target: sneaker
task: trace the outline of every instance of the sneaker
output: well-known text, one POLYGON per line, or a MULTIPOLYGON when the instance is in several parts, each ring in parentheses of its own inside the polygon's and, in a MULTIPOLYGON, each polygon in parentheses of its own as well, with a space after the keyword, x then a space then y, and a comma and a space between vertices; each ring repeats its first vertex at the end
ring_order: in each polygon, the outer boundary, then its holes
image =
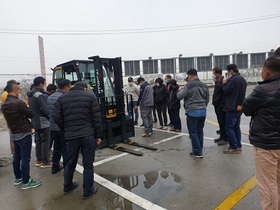
POLYGON ((228 141, 224 140, 222 140, 218 142, 217 145, 220 146, 228 144, 228 141))
POLYGON ((229 148, 230 149, 224 150, 225 155, 226 154, 240 154, 241 151, 237 149, 233 149, 229 148))
POLYGON ((167 127, 163 126, 162 130, 167 130, 167 127))
POLYGON ((41 185, 41 182, 37 182, 32 180, 34 179, 29 179, 29 182, 26 184, 22 184, 22 190, 24 190, 37 187, 41 185))
POLYGON ((194 158, 201 159, 203 158, 203 155, 196 155, 193 151, 192 153, 191 151, 190 156, 194 158))
POLYGON ((89 198, 98 192, 98 187, 95 186, 91 189, 93 190, 89 193, 84 193, 83 195, 83 199, 88 199, 89 198))
POLYGON ((237 150, 239 150, 241 152, 242 151, 242 147, 238 147, 237 150))
POLYGON ((42 163, 41 161, 37 161, 35 164, 35 167, 39 167, 43 164, 42 163))
POLYGON ((144 127, 144 124, 141 124, 140 127, 144 127))
POLYGON ((134 121, 134 125, 138 125, 138 122, 136 121, 134 121))
POLYGON ((66 190, 64 188, 64 195, 67 195, 68 194, 77 188, 79 184, 76 182, 74 182, 70 188, 66 190))
POLYGON ((52 169, 51 174, 55 174, 62 170, 62 169, 65 167, 61 166, 60 167, 56 169, 52 169))
POLYGON ((152 133, 144 133, 143 132, 142 137, 148 137, 152 135, 152 133))
POLYGON ((177 129, 173 128, 168 131, 175 131, 177 129))
POLYGON ((14 184, 14 186, 16 186, 22 183, 22 178, 18 179, 15 179, 14 184))
POLYGON ((159 126, 158 129, 163 129, 163 126, 159 126))
POLYGON ((181 130, 180 129, 176 129, 175 132, 181 132, 181 130))
POLYGON ((48 163, 43 163, 41 164, 41 168, 47 168, 52 167, 52 162, 46 162, 48 163))

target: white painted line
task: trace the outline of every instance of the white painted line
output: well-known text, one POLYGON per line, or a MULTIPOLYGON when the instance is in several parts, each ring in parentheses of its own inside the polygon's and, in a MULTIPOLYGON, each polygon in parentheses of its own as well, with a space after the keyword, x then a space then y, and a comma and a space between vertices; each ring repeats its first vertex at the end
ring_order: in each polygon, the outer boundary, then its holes
MULTIPOLYGON (((141 197, 119 186, 113 183, 102 177, 97 174, 94 174, 94 181, 99 184, 113 192, 119 195, 137 205, 147 210, 167 210, 163 208, 141 197)), ((78 172, 82 174, 83 172, 83 168, 81 165, 77 164, 76 169, 78 172)))
POLYGON ((253 145, 249 143, 241 142, 242 145, 247 146, 253 147, 253 145))
POLYGON ((185 135, 180 134, 178 135, 176 135, 162 140, 158 142, 156 142, 152 145, 155 145, 167 142, 174 139, 184 136, 185 135))
POLYGON ((104 159, 94 163, 94 166, 99 166, 100 165, 114 160, 125 156, 129 154, 127 153, 120 153, 122 154, 115 155, 111 157, 104 159))

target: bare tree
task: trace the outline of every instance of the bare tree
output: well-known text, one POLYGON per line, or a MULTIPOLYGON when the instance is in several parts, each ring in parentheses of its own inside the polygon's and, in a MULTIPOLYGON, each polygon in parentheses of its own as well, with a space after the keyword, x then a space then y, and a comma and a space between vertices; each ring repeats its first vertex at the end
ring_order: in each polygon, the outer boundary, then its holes
POLYGON ((25 100, 24 101, 28 99, 27 93, 30 89, 31 85, 33 84, 33 80, 30 78, 25 78, 19 81, 20 82, 21 92, 21 99, 25 100))

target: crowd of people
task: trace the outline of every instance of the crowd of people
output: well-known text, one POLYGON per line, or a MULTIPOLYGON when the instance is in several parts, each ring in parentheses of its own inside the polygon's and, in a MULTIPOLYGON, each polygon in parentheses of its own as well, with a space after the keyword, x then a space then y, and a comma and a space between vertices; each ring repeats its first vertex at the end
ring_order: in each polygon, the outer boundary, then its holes
MULTIPOLYGON (((13 167, 15 178, 14 185, 22 184, 23 190, 40 186, 42 182, 37 182, 30 178, 30 166, 32 139, 32 129, 35 129, 36 158, 37 158, 35 166, 43 168, 52 168, 51 173, 55 174, 64 169, 64 194, 68 194, 78 187, 78 183, 72 181, 79 154, 80 148, 83 156, 83 199, 88 198, 97 192, 97 187, 93 185, 93 166, 96 146, 100 144, 102 136, 102 130, 101 113, 96 95, 87 92, 87 84, 83 82, 77 82, 70 90, 70 81, 66 79, 58 80, 58 87, 49 84, 45 93, 46 80, 42 77, 36 77, 28 94, 28 105, 18 98, 20 91, 20 84, 14 80, 7 81, 6 91, 2 96, 3 103, 1 108, 8 125, 10 133, 11 151, 14 156, 13 167), (53 139, 54 150, 52 160, 49 159, 49 150, 51 143, 51 139, 53 139), (61 156, 63 156, 63 164, 59 165, 61 156)), ((280 203, 280 118, 280 48, 278 48, 273 56, 269 57, 264 63, 261 74, 263 81, 258 84, 250 95, 245 98, 247 83, 234 63, 226 67, 227 73, 223 77, 221 69, 217 67, 213 69, 213 79, 215 83, 212 103, 216 114, 219 127, 219 137, 213 141, 219 145, 229 145, 224 154, 240 154, 242 150, 240 123, 242 113, 251 117, 249 141, 254 147, 254 151, 256 166, 256 177, 260 192, 261 201, 263 209, 280 209, 280 203)), ((153 123, 158 120, 159 124, 158 129, 166 130, 171 124, 170 131, 181 132, 182 127, 180 116, 180 100, 184 100, 184 106, 188 131, 192 146, 191 158, 203 159, 203 132, 209 100, 209 88, 199 79, 197 69, 191 69, 187 71, 186 86, 180 87, 170 75, 147 82, 143 77, 138 77, 136 86, 131 76, 128 80, 127 93, 131 96, 132 100, 128 106, 128 118, 134 118, 134 124, 138 125, 139 111, 143 122, 144 132, 141 137, 150 137, 153 133, 153 123)))

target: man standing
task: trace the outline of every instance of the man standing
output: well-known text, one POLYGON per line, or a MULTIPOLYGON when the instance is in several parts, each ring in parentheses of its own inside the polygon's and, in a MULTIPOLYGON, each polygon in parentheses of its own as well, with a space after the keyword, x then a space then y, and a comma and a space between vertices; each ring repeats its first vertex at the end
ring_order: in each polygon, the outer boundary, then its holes
POLYGON ((83 156, 83 165, 84 169, 83 174, 83 198, 87 199, 98 191, 97 187, 93 185, 94 175, 93 161, 94 163, 96 145, 101 144, 102 131, 103 133, 101 114, 98 100, 94 94, 87 92, 87 84, 83 82, 77 82, 73 88, 67 93, 60 96, 55 104, 56 108, 54 110, 53 117, 60 129, 64 131, 67 150, 67 164, 64 171, 64 195, 68 194, 78 187, 78 183, 73 181, 73 174, 75 170, 79 155, 80 148, 83 156))
MULTIPOLYGON (((132 113, 133 115, 133 110, 132 110, 137 104, 138 99, 139 95, 139 89, 135 83, 134 82, 132 77, 130 77, 128 78, 128 82, 127 91, 128 95, 132 97, 132 103, 129 96, 128 109, 128 118, 131 118, 132 113)), ((134 121, 134 125, 137 125, 138 123, 138 119, 139 113, 138 115, 138 110, 134 110, 135 116, 134 121)))
POLYGON ((70 88, 70 80, 66 79, 62 79, 58 81, 58 90, 54 93, 49 96, 47 100, 47 101, 49 112, 50 125, 51 135, 54 141, 54 147, 52 159, 52 164, 53 162, 52 169, 52 174, 55 174, 64 168, 65 168, 67 160, 66 144, 65 143, 64 132, 60 130, 60 129, 53 119, 53 112, 54 114, 56 108, 55 104, 60 96, 64 93, 69 92, 70 88), (63 166, 64 167, 60 166, 60 161, 61 155, 63 155, 63 166))
POLYGON ((154 95, 152 86, 144 79, 145 78, 140 77, 137 79, 137 83, 140 84, 141 88, 140 89, 140 93, 139 98, 137 102, 137 106, 135 106, 135 109, 138 109, 138 106, 140 106, 141 112, 141 118, 142 118, 145 129, 145 131, 142 135, 142 137, 147 137, 152 135, 153 129, 153 124, 152 111, 154 104, 154 95))
POLYGON ((215 82, 215 86, 213 95, 212 99, 212 103, 214 107, 218 122, 219 125, 220 137, 216 139, 214 139, 214 142, 218 144, 219 146, 223 145, 228 144, 227 136, 225 130, 225 124, 226 114, 224 110, 224 99, 223 86, 223 82, 222 82, 224 78, 222 75, 222 69, 221 69, 218 67, 217 67, 213 69, 213 78, 215 82))
POLYGON ((18 95, 20 94, 20 89, 18 85, 13 83, 9 83, 6 87, 8 94, 6 101, 2 104, 1 108, 4 115, 6 119, 8 126, 10 130, 10 138, 14 143, 15 149, 14 147, 13 167, 15 178, 14 185, 18 185, 22 183, 22 188, 23 190, 40 186, 42 182, 36 182, 30 179, 30 165, 32 142, 31 133, 32 123, 27 119, 35 117, 32 112, 22 100, 18 99, 18 95))
POLYGON ((228 149, 223 152, 226 154, 239 154, 241 151, 241 138, 240 121, 242 113, 242 104, 245 97, 247 84, 246 80, 240 75, 236 65, 234 64, 229 64, 226 69, 228 74, 228 78, 223 81, 223 90, 225 97, 225 101, 224 110, 226 113, 226 117, 225 128, 228 140, 229 140, 229 145, 228 149))
MULTIPOLYGON (((171 91, 171 87, 170 83, 169 83, 172 78, 172 76, 168 74, 169 75, 165 75, 165 80, 164 82, 167 87, 168 92, 170 93, 171 91)), ((168 113, 170 121, 171 122, 167 125, 169 126, 173 126, 172 112, 170 108, 168 106, 168 113)), ((175 75, 174 76, 175 78, 175 75)), ((169 101, 168 102, 169 104, 169 101)))
POLYGON ((50 166, 51 168, 52 164, 49 160, 50 135, 49 122, 47 103, 47 100, 43 93, 44 93, 44 87, 46 86, 46 82, 45 78, 39 76, 34 79, 33 82, 34 88, 27 93, 28 97, 29 105, 34 114, 34 118, 32 119, 32 123, 36 133, 36 153, 37 161, 35 165, 37 167, 45 168, 50 166))
POLYGON ((262 69, 262 74, 263 81, 258 83, 260 84, 255 87, 253 91, 243 102, 243 111, 246 116, 252 116, 250 126, 250 134, 249 139, 251 144, 254 145, 254 150, 256 169, 256 177, 261 199, 262 209, 266 210, 279 209, 280 207, 280 184, 280 130, 279 132, 280 119, 280 56, 272 56, 266 60, 262 69))
POLYGON ((208 87, 204 83, 200 81, 197 75, 197 69, 191 69, 187 71, 188 78, 188 82, 181 91, 177 92, 177 98, 180 100, 184 98, 184 106, 186 111, 187 121, 187 125, 190 137, 192 144, 192 152, 190 154, 191 157, 198 158, 203 158, 203 131, 206 115, 206 108, 208 104, 209 100, 209 91, 208 87))

